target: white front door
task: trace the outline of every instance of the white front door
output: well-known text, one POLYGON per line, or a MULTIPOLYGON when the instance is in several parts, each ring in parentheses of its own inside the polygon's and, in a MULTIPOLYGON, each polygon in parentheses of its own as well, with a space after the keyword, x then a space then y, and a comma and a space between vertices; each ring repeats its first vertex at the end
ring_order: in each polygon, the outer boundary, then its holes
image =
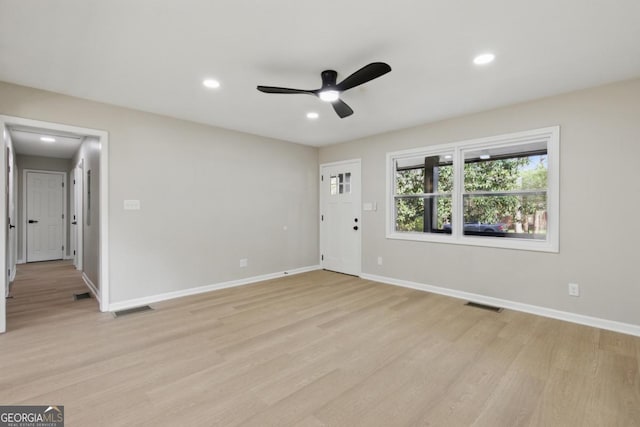
POLYGON ((27 262, 63 259, 63 222, 64 206, 63 177, 60 173, 27 172, 27 188, 26 195, 27 203, 26 216, 27 242, 27 262))
POLYGON ((325 269, 352 275, 359 275, 361 267, 361 195, 360 160, 350 161, 321 165, 320 196, 320 238, 321 266, 325 269))

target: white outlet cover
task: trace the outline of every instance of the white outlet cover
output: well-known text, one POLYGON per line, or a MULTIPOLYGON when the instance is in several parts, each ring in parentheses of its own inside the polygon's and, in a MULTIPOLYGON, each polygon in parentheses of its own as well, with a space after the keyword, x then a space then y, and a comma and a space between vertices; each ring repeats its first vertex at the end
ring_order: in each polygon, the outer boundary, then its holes
POLYGON ((572 296, 578 297, 580 295, 579 286, 578 284, 573 283, 569 283, 568 287, 569 295, 572 296))

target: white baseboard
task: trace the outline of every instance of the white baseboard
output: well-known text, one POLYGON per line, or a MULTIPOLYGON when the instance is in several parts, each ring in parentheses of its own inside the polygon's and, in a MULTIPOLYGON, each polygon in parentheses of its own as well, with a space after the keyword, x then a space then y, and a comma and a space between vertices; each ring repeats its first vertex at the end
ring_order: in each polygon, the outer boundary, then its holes
POLYGON ((101 300, 100 295, 96 286, 84 272, 83 271, 82 278, 83 280, 87 286, 98 302, 102 301, 101 300))
POLYGON ((461 291, 414 282, 404 280, 369 274, 360 274, 361 278, 378 282, 444 295, 456 298, 504 308, 570 322, 613 331, 636 336, 640 336, 640 325, 629 324, 615 321, 588 316, 542 307, 461 291))
POLYGON ((177 298, 205 293, 217 290, 245 285, 267 280, 303 273, 320 269, 320 265, 314 265, 291 270, 257 276, 209 285, 197 287, 139 298, 109 304, 109 311, 118 311, 150 304, 177 298))
POLYGON ((63 260, 70 260, 74 258, 72 255, 64 255, 63 258, 63 260))
POLYGON ((16 262, 16 264, 24 264, 26 263, 24 259, 18 259, 16 262))

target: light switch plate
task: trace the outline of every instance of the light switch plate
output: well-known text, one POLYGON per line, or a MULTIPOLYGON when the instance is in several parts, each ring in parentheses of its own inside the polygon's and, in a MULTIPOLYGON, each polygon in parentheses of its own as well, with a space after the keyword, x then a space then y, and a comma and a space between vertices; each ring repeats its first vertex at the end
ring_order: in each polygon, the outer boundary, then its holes
POLYGON ((365 202, 364 204, 363 202, 362 210, 365 211, 376 211, 377 209, 377 203, 375 202, 365 202))
POLYGON ((139 210, 141 209, 140 200, 124 200, 124 210, 139 210))

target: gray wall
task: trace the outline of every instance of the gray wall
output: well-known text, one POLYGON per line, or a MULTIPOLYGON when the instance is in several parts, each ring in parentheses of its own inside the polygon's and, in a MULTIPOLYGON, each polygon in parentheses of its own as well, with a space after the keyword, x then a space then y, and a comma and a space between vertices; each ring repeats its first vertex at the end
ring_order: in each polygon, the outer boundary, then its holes
POLYGON ((82 160, 83 164, 83 202, 82 215, 83 238, 82 267, 83 271, 95 286, 98 290, 100 286, 100 237, 99 233, 100 227, 99 223, 100 219, 100 164, 101 146, 99 140, 94 137, 85 137, 79 149, 74 156, 70 163, 71 168, 70 175, 73 178, 73 173, 72 169, 82 160), (91 207, 88 211, 88 206, 89 200, 87 196, 89 186, 88 183, 88 176, 89 170, 91 173, 91 207))
POLYGON ((378 202, 377 212, 363 212, 363 272, 382 276, 411 281, 634 324, 640 324, 640 285, 637 272, 639 231, 635 215, 640 209, 640 79, 573 93, 385 134, 320 149, 320 163, 362 157, 362 200, 378 202), (457 141, 544 127, 561 125, 560 153, 560 253, 556 254, 432 243, 385 239, 385 154, 390 151, 457 141), (582 290, 579 298, 567 296, 568 282, 577 282, 582 290), (377 266, 377 256, 383 256, 383 266, 377 266))
POLYGON ((110 295, 113 302, 314 265, 318 264, 318 149, 211 127, 0 82, 0 114, 16 116, 109 131, 109 153, 110 295), (124 199, 140 199, 141 211, 124 211, 124 199), (249 258, 249 267, 239 268, 239 258, 249 258))
POLYGON ((23 169, 29 169, 63 172, 67 175, 67 185, 65 189, 67 198, 67 211, 66 222, 67 232, 65 238, 65 255, 69 254, 69 197, 69 181, 70 159, 64 159, 37 156, 17 155, 16 158, 18 174, 18 221, 16 229, 18 233, 18 256, 21 261, 26 261, 22 256, 25 243, 23 237, 23 230, 25 226, 25 213, 23 208, 24 194, 23 169))

